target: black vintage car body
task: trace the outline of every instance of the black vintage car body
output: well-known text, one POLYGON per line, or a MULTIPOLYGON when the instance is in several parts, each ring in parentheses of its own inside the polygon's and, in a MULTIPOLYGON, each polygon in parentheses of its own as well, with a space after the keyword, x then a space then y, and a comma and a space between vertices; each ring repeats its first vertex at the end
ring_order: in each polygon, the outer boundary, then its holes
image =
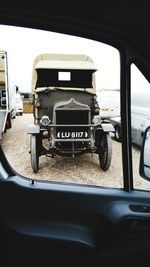
POLYGON ((102 121, 100 117, 100 109, 97 101, 95 81, 95 75, 96 69, 91 58, 86 55, 54 54, 43 54, 37 56, 34 62, 33 67, 32 85, 33 101, 34 125, 29 125, 28 129, 28 133, 31 134, 30 148, 32 169, 36 173, 39 168, 39 157, 42 155, 47 155, 53 157, 56 155, 70 156, 74 157, 86 153, 97 153, 99 156, 100 167, 105 171, 109 168, 111 162, 112 150, 111 138, 109 132, 114 131, 113 127, 110 123, 102 121))

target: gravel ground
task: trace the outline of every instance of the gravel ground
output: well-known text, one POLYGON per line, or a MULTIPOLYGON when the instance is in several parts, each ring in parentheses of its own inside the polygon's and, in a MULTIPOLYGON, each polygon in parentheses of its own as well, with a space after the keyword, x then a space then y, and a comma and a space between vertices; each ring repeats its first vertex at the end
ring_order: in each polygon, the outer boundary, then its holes
MULTIPOLYGON (((40 180, 45 180, 61 182, 65 182, 94 185, 106 186, 120 188, 124 187, 123 186, 121 144, 115 141, 112 135, 112 160, 110 168, 105 172, 100 168, 99 164, 98 155, 94 154, 93 156, 89 154, 82 155, 75 158, 68 157, 56 156, 53 158, 42 156, 40 158, 40 168, 37 174, 34 174, 31 167, 29 149, 30 140, 30 136, 26 132, 27 125, 33 122, 33 118, 32 114, 23 114, 23 116, 17 116, 16 119, 12 120, 12 128, 7 130, 7 131, 3 136, 2 146, 5 153, 11 165, 16 172, 26 177, 32 178, 40 180)), ((139 158, 140 154, 138 148, 133 148, 133 160, 135 187, 137 188, 146 189, 150 188, 150 184, 146 181, 139 177, 138 171, 139 167, 139 158)))

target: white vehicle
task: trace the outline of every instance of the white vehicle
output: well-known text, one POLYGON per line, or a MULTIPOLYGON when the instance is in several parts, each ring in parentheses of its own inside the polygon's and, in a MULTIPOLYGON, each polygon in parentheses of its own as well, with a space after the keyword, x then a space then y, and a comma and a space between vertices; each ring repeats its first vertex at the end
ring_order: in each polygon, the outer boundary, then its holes
MULTIPOLYGON (((132 143, 137 145, 141 147, 142 146, 143 136, 144 133, 147 127, 150 126, 150 108, 149 104, 150 96, 150 88, 144 88, 141 90, 132 90, 131 97, 131 129, 132 143)), ((118 117, 110 118, 110 121, 113 125, 115 129, 115 138, 117 141, 121 141, 122 136, 121 129, 121 119, 119 115, 118 117)))
POLYGON ((5 131, 10 128, 11 128, 11 119, 16 117, 16 109, 14 99, 15 94, 16 96, 16 87, 14 88, 10 88, 9 74, 8 69, 8 61, 7 52, 2 50, 0 50, 0 140, 2 140, 2 136, 5 131))
POLYGON ((7 53, 4 51, 0 51, 0 140, 2 139, 2 135, 6 130, 7 129, 11 127, 11 113, 13 113, 10 104, 8 80, 8 70, 7 53))
POLYGON ((21 115, 22 117, 23 113, 23 102, 19 92, 17 93, 16 94, 14 98, 15 98, 15 109, 16 115, 21 115))
POLYGON ((115 117, 120 116, 120 90, 118 89, 100 89, 97 94, 97 98, 100 108, 100 115, 102 119, 109 119, 115 117))
POLYGON ((132 91, 131 98, 131 104, 132 102, 131 109, 131 118, 132 136, 132 142, 140 146, 142 145, 143 135, 143 134, 148 126, 150 126, 150 108, 149 104, 150 98, 150 89, 148 88, 143 88, 142 90, 132 91))
POLYGON ((109 120, 114 127, 115 131, 115 133, 114 133, 116 141, 121 142, 122 137, 121 124, 121 117, 119 116, 115 117, 113 117, 109 119, 109 120))

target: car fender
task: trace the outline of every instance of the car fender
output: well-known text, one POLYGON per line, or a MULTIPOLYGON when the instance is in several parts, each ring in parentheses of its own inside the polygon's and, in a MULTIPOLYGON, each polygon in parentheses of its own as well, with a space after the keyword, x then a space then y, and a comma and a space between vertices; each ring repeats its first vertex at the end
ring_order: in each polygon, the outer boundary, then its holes
POLYGON ((102 123, 101 126, 103 131, 106 132, 115 132, 115 130, 114 126, 110 123, 102 123))
POLYGON ((40 132, 40 126, 38 125, 30 124, 29 126, 28 124, 27 130, 27 134, 39 134, 40 132))

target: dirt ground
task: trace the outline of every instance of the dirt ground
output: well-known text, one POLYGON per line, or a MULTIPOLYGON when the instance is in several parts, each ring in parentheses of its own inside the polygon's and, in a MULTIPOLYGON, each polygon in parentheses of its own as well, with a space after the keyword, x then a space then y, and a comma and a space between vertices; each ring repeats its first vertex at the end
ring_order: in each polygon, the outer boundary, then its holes
MULTIPOLYGON (((56 156, 53 158, 42 156, 40 158, 40 168, 37 174, 33 173, 31 166, 29 150, 30 150, 30 135, 27 134, 27 126, 33 122, 33 114, 23 114, 23 116, 17 116, 16 119, 12 120, 12 128, 7 130, 7 132, 3 134, 2 146, 6 156, 14 170, 18 173, 24 176, 29 178, 33 178, 39 180, 43 180, 72 183, 86 184, 91 185, 111 187, 122 188, 123 186, 122 161, 122 156, 121 143, 115 141, 112 135, 112 159, 110 168, 105 172, 100 168, 99 164, 98 155, 94 154, 93 156, 89 154, 82 155, 75 158, 68 157, 56 156)), ((146 189, 150 188, 150 183, 140 178, 138 173, 139 167, 139 163, 140 151, 136 148, 132 148, 133 156, 133 162, 134 184, 136 188, 146 189)))

